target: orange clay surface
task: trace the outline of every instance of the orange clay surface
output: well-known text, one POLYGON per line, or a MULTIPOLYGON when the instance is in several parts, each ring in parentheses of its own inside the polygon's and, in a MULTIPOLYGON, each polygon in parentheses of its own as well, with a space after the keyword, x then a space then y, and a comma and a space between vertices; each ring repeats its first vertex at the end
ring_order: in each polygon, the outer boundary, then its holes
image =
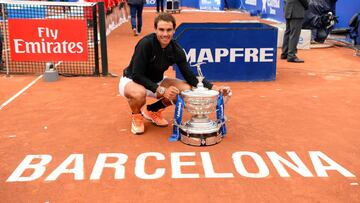
MULTIPOLYGON (((325 49, 299 50, 298 56, 306 60, 305 64, 294 64, 278 59, 276 80, 269 82, 232 82, 226 83, 233 89, 233 96, 226 106, 225 111, 229 121, 227 126, 228 134, 220 144, 208 147, 192 147, 179 142, 171 143, 167 139, 171 134, 172 127, 158 128, 147 122, 145 135, 134 136, 130 131, 130 112, 126 100, 119 95, 118 90, 119 77, 60 77, 59 81, 52 83, 46 83, 40 80, 0 111, 0 202, 218 202, 360 202, 360 58, 353 55, 353 50, 344 48, 334 47, 325 49), (9 177, 24 159, 28 155, 51 155, 52 161, 42 168, 46 170, 35 180, 24 182, 6 182, 9 177), (91 180, 90 176, 98 156, 102 153, 121 153, 128 156, 125 166, 125 176, 121 179, 115 179, 115 169, 105 168, 99 180, 91 180), (290 177, 281 177, 266 152, 275 152, 290 162, 294 163, 286 152, 294 152, 313 175, 307 177, 284 165, 290 177), (354 177, 346 177, 337 170, 327 170, 327 177, 319 177, 309 156, 311 151, 319 151, 351 173, 354 177), (159 178, 147 180, 139 178, 135 173, 136 160, 139 154, 153 152, 163 155, 164 160, 157 160, 153 157, 146 158, 145 173, 154 174, 157 169, 165 169, 165 173, 159 178), (241 161, 231 158, 235 152, 251 152, 258 155, 268 169, 268 175, 257 178, 246 177, 237 171, 234 162, 241 162, 249 173, 256 174, 260 172, 259 165, 249 156, 244 156, 241 161), (74 179, 75 160, 66 166, 69 173, 63 173, 52 181, 44 180, 72 154, 77 154, 84 159, 76 162, 83 176, 79 181, 74 179), (182 151, 181 162, 193 164, 181 166, 181 174, 198 174, 199 178, 174 178, 171 154, 182 151), (201 152, 208 152, 215 172, 232 174, 232 177, 209 178, 204 169, 205 165, 201 152)), ((109 35, 107 41, 110 72, 120 76, 130 60, 135 44, 142 36, 153 31, 154 12, 143 12, 143 31, 140 37, 134 37, 129 23, 123 24, 109 35)), ((210 13, 182 12, 175 15, 179 25, 182 22, 228 22, 232 20, 255 20, 246 14, 232 13, 210 13)), ((38 76, 14 75, 8 78, 0 74, 0 103, 1 105, 38 76)), ((164 117, 172 122, 174 107, 164 111, 164 117)), ((22 176, 30 176, 34 171, 28 168, 22 176)), ((322 160, 324 168, 329 165, 329 161, 322 160)), ((108 163, 114 163, 117 158, 109 158, 108 163)), ((173 76, 173 72, 169 70, 168 75, 173 76)), ((38 159, 31 164, 39 163, 38 159)))

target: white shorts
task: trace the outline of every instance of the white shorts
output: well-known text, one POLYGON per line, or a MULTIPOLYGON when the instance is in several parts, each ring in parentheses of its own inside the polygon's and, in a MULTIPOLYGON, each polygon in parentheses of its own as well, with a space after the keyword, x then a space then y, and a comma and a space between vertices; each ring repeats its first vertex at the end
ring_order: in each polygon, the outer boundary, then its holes
MULTIPOLYGON (((129 82, 133 81, 132 79, 122 76, 119 83, 119 91, 120 95, 125 97, 125 87, 129 82)), ((150 90, 146 89, 147 95, 149 97, 151 97, 156 98, 156 94, 150 90)), ((157 83, 159 85, 160 85, 164 79, 157 83)), ((166 78, 165 76, 164 78, 166 78)))

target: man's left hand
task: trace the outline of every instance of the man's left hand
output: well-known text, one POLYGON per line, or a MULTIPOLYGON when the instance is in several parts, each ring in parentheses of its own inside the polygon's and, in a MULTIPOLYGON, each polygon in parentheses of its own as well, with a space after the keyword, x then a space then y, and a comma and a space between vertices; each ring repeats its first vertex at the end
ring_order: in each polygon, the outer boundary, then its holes
POLYGON ((229 86, 221 86, 213 85, 212 90, 214 90, 218 91, 224 95, 225 96, 231 96, 232 94, 232 92, 229 86))

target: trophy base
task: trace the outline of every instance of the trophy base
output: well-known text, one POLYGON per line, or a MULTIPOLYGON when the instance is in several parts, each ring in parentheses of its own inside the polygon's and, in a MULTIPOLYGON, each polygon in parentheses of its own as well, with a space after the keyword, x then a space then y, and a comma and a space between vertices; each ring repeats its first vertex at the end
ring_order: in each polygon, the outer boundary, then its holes
POLYGON ((183 130, 180 127, 180 134, 181 132, 180 141, 183 142, 185 144, 193 146, 209 146, 217 144, 221 142, 223 137, 224 136, 220 135, 218 131, 210 133, 200 133, 202 134, 196 133, 188 133, 183 130))

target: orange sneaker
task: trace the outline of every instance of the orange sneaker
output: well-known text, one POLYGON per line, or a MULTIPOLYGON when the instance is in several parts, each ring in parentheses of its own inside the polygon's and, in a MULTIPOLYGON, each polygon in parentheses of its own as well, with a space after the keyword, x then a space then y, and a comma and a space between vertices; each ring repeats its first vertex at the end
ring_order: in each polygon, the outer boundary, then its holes
POLYGON ((132 114, 132 120, 131 131, 132 133, 137 135, 145 133, 144 132, 144 126, 143 117, 140 112, 139 114, 132 114))
POLYGON ((156 112, 150 111, 149 112, 145 106, 142 111, 142 116, 143 114, 144 118, 150 121, 155 125, 160 127, 164 127, 168 126, 168 121, 164 119, 161 115, 161 112, 164 110, 160 110, 156 112))

